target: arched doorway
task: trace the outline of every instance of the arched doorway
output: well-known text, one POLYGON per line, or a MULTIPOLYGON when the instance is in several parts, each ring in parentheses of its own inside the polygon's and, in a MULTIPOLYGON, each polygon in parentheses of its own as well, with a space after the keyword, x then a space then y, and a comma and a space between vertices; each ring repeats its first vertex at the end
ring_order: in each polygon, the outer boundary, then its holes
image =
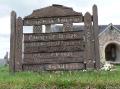
POLYGON ((105 49, 105 57, 106 61, 116 61, 117 55, 117 48, 116 44, 112 43, 110 44, 108 44, 105 49))

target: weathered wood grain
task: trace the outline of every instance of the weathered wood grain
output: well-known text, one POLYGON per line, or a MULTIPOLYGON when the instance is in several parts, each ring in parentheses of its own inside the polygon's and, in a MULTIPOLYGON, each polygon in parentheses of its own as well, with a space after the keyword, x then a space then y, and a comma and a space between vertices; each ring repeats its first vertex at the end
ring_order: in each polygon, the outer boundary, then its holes
POLYGON ((18 17, 16 21, 16 51, 15 55, 16 53, 15 58, 15 70, 17 71, 21 71, 22 69, 22 63, 21 65, 22 61, 22 47, 23 33, 23 21, 21 17, 18 17))
POLYGON ((63 53, 45 53, 31 54, 24 54, 24 58, 23 62, 28 63, 59 63, 74 62, 83 62, 84 58, 83 54, 85 53, 83 52, 67 52, 63 53))
POLYGON ((48 18, 50 19, 46 18, 34 19, 24 19, 24 26, 31 26, 36 25, 49 24, 62 24, 67 22, 76 23, 82 22, 83 20, 82 16, 71 16, 69 17, 60 17, 48 18))
POLYGON ((69 22, 63 24, 63 32, 68 31, 73 31, 73 23, 67 23, 69 22))
POLYGON ((15 45, 16 37, 16 13, 17 12, 13 11, 11 13, 11 28, 10 41, 10 59, 9 64, 10 72, 15 72, 15 52, 16 48, 15 50, 16 44, 15 45))
POLYGON ((86 43, 85 48, 85 58, 84 62, 86 63, 86 67, 89 68, 94 68, 93 62, 94 58, 94 51, 93 53, 94 49, 94 47, 93 40, 94 42, 93 35, 93 31, 92 22, 92 18, 90 17, 92 17, 90 13, 88 12, 86 12, 84 17, 84 21, 85 27, 84 26, 85 32, 85 43, 86 41, 85 45, 86 43))
POLYGON ((99 40, 98 36, 99 32, 98 29, 99 31, 98 22, 98 15, 97 6, 95 4, 93 7, 93 28, 94 32, 93 30, 94 34, 94 42, 95 48, 94 53, 95 51, 95 56, 96 68, 99 69, 100 67, 100 59, 99 46, 99 40))
POLYGON ((42 63, 44 64, 45 63, 72 63, 77 62, 75 63, 79 62, 83 62, 84 58, 82 57, 63 57, 59 58, 61 57, 57 57, 55 58, 48 58, 44 59, 42 58, 40 59, 36 58, 30 59, 32 58, 28 59, 24 59, 24 63, 29 63, 27 64, 32 63, 38 64, 37 63, 43 64, 42 63))
POLYGON ((28 47, 24 48, 24 53, 47 53, 51 52, 49 53, 56 52, 69 52, 82 51, 84 50, 84 46, 78 46, 80 45, 76 46, 62 46, 48 47, 38 47, 40 46, 36 47, 28 47))
POLYGON ((33 59, 34 58, 39 59, 44 58, 42 59, 49 58, 55 58, 60 57, 58 58, 65 57, 79 57, 79 58, 83 57, 84 51, 80 51, 82 52, 64 52, 50 53, 34 53, 28 54, 24 54, 24 58, 27 59, 33 59))
POLYGON ((78 39, 83 40, 83 35, 84 35, 83 31, 78 31, 74 32, 76 31, 72 31, 70 32, 64 32, 50 33, 37 33, 39 34, 35 33, 30 33, 32 34, 28 33, 24 34, 24 42, 38 41, 51 41, 64 40, 70 40, 74 39, 72 40, 78 39))
POLYGON ((56 71, 59 70, 57 71, 64 70, 77 70, 84 69, 84 64, 82 63, 69 63, 65 64, 41 64, 43 65, 37 64, 25 64, 23 65, 23 69, 27 71, 40 71, 45 70, 54 71, 52 70, 56 71))
POLYGON ((29 47, 48 47, 61 46, 81 46, 85 45, 85 42, 82 40, 70 40, 66 41, 56 41, 42 42, 24 42, 24 48, 29 47))
POLYGON ((42 25, 38 25, 40 26, 33 26, 33 33, 42 33, 42 25))

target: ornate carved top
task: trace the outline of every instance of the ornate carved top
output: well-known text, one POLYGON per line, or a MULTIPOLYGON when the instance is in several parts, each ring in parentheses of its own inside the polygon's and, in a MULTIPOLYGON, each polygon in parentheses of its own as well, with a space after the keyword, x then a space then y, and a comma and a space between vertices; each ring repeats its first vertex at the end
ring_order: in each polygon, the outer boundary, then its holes
POLYGON ((29 15, 24 18, 25 19, 32 19, 45 18, 58 17, 62 17, 75 16, 82 16, 82 13, 77 12, 72 9, 72 8, 60 5, 54 4, 51 6, 49 6, 44 8, 38 9, 33 11, 32 14, 29 15))

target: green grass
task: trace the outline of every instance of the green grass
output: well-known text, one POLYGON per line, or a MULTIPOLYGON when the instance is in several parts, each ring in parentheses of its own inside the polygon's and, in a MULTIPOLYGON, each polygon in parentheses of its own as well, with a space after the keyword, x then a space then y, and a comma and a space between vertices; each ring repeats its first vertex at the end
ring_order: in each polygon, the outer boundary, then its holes
POLYGON ((41 72, 37 73, 33 72, 18 72, 14 75, 9 73, 8 67, 0 67, 0 89, 85 89, 90 86, 91 88, 100 89, 106 89, 106 87, 112 87, 114 89, 113 87, 118 87, 116 89, 120 89, 120 66, 116 66, 117 70, 113 71, 95 71, 95 70, 83 72, 84 71, 70 71, 52 72, 41 72))

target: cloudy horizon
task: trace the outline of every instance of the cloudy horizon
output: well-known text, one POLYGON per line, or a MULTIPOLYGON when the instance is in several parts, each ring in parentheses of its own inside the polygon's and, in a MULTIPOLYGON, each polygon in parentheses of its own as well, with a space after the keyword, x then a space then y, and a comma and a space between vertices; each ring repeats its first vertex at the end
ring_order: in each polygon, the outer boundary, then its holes
POLYGON ((92 7, 95 3, 96 4, 98 8, 98 12, 99 24, 103 24, 108 25, 109 23, 118 24, 116 25, 120 24, 120 11, 118 11, 120 8, 119 6, 120 0, 0 0, 0 31, 0 44, 1 42, 0 51, 0 58, 3 58, 6 52, 9 51, 10 33, 10 13, 12 10, 16 11, 18 17, 19 16, 23 17, 30 14, 31 14, 33 10, 42 8, 48 6, 52 5, 53 4, 58 4, 66 6, 71 7, 76 11, 78 12, 82 12, 84 15, 87 11, 91 13, 92 13, 92 7))

